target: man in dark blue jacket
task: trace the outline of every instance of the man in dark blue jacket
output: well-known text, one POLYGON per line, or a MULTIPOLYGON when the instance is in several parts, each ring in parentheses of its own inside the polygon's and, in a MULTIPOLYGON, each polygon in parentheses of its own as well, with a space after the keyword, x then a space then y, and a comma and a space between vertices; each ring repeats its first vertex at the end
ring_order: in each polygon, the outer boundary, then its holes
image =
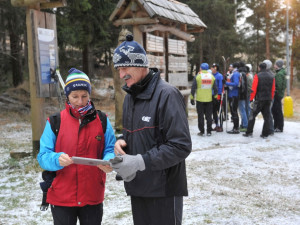
POLYGON ((228 81, 226 82, 226 86, 228 86, 228 95, 230 110, 233 122, 234 125, 232 130, 230 131, 228 131, 228 133, 233 134, 238 134, 239 132, 239 123, 238 108, 239 94, 239 90, 240 74, 238 70, 239 68, 239 64, 240 63, 236 62, 234 63, 233 64, 233 68, 234 68, 232 76, 230 77, 230 81, 228 81))
POLYGON ((116 142, 115 149, 115 155, 121 155, 123 161, 118 163, 111 163, 114 170, 123 178, 127 194, 131 196, 132 211, 134 224, 149 224, 162 225, 181 224, 183 208, 183 196, 188 196, 185 163, 185 158, 190 154, 192 147, 185 107, 184 99, 179 90, 161 79, 158 69, 148 69, 148 62, 145 50, 137 42, 133 41, 133 37, 129 35, 124 42, 115 49, 113 59, 115 68, 119 70, 120 78, 127 82, 123 88, 127 93, 123 105, 123 136, 116 142))
POLYGON ((223 76, 220 72, 219 74, 219 65, 215 63, 211 66, 212 75, 213 74, 214 76, 216 81, 217 91, 218 89, 217 93, 213 93, 213 118, 216 125, 214 129, 213 130, 218 132, 222 132, 223 130, 223 120, 221 119, 219 119, 219 115, 217 114, 220 114, 220 118, 222 115, 219 113, 220 109, 220 105, 223 89, 223 76))

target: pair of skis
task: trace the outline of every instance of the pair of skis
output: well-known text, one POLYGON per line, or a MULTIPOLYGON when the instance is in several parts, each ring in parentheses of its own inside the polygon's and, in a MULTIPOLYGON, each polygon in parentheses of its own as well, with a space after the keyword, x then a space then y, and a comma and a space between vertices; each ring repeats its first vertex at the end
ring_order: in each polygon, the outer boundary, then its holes
POLYGON ((56 84, 56 87, 58 96, 59 106, 61 110, 63 107, 63 103, 61 93, 59 86, 60 83, 61 86, 63 91, 65 87, 65 84, 60 73, 59 69, 57 68, 56 70, 50 69, 51 78, 53 78, 56 84))
MULTIPOLYGON (((224 94, 226 95, 225 108, 226 109, 225 112, 226 128, 226 132, 228 132, 227 128, 228 112, 228 95, 227 90, 224 89, 225 84, 223 84, 223 88, 221 98, 219 112, 220 125, 223 123, 222 109, 223 105, 224 94)), ((227 66, 227 65, 230 59, 229 56, 226 60, 224 56, 222 56, 223 64, 223 78, 226 82, 227 66)))

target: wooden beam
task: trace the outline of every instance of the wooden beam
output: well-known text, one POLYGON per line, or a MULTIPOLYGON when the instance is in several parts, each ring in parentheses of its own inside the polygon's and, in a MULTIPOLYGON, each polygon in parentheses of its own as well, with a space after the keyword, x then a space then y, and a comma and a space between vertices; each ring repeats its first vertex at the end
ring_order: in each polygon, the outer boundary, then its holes
POLYGON ((131 9, 131 6, 132 2, 130 2, 119 18, 120 19, 124 19, 131 9))
POLYGON ((173 27, 161 25, 160 24, 156 24, 154 25, 140 25, 139 27, 142 32, 149 32, 156 31, 169 32, 178 37, 184 40, 191 42, 193 42, 195 39, 194 35, 190 34, 173 27))
POLYGON ((11 0, 11 2, 12 6, 19 7, 34 5, 44 2, 48 2, 51 0, 11 0))
POLYGON ((193 29, 187 30, 187 33, 198 33, 205 32, 203 31, 207 28, 201 27, 197 28, 195 28, 193 29))
POLYGON ((121 19, 117 20, 112 23, 116 26, 125 25, 132 25, 149 24, 155 24, 159 22, 159 20, 157 19, 152 19, 149 17, 145 17, 141 18, 137 18, 121 19))
POLYGON ((54 8, 63 7, 67 6, 67 1, 65 0, 60 0, 62 1, 50 2, 42 3, 40 4, 40 8, 43 9, 54 8))

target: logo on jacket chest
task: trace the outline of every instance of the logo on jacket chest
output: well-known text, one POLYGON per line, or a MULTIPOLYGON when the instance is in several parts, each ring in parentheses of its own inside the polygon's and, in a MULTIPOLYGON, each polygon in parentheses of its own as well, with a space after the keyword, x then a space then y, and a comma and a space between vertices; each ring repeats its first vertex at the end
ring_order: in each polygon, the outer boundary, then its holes
POLYGON ((142 121, 149 122, 150 122, 151 118, 152 117, 147 116, 143 116, 142 119, 142 121))
POLYGON ((101 141, 102 140, 102 136, 98 135, 94 138, 98 141, 101 141))

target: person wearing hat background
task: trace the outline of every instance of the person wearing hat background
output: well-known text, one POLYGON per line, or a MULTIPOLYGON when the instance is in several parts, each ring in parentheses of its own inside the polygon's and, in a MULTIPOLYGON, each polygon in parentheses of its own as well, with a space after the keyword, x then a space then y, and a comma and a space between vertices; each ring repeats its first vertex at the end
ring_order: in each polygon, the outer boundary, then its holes
POLYGON ((282 65, 284 64, 283 60, 279 59, 275 63, 274 67, 276 71, 275 78, 275 91, 274 100, 272 108, 272 112, 274 121, 274 131, 277 132, 283 132, 284 124, 284 118, 282 110, 282 99, 284 96, 285 90, 287 85, 286 82, 286 72, 282 65))
POLYGON ((232 65, 234 69, 233 70, 232 77, 231 75, 230 80, 225 83, 228 88, 228 98, 230 109, 231 115, 233 122, 233 128, 231 131, 227 131, 227 133, 233 134, 237 134, 240 132, 239 129, 239 123, 238 108, 239 94, 239 90, 240 74, 238 70, 240 66, 239 67, 239 62, 236 62, 232 65))
MULTIPOLYGON (((216 126, 215 127, 213 130, 217 132, 223 132, 223 120, 222 120, 219 118, 218 117, 220 109, 220 106, 223 89, 223 76, 220 72, 219 74, 219 66, 217 63, 213 63, 211 67, 212 74, 213 74, 215 78, 215 82, 217 87, 217 93, 213 93, 213 118, 216 126)), ((222 114, 219 115, 222 116, 222 114)))
POLYGON ((270 107, 272 100, 274 96, 275 86, 275 79, 272 73, 268 72, 266 63, 263 62, 259 64, 259 71, 254 77, 252 87, 252 92, 250 96, 250 102, 254 101, 253 104, 248 123, 247 131, 242 136, 249 137, 253 137, 253 130, 255 123, 255 119, 257 115, 261 112, 263 116, 264 122, 262 132, 260 137, 265 138, 269 137, 270 115, 270 107))
POLYGON ((212 127, 213 105, 213 100, 214 96, 212 95, 217 95, 218 91, 215 80, 215 78, 212 74, 208 72, 209 66, 207 63, 202 63, 200 66, 200 70, 198 74, 194 78, 192 85, 190 97, 192 105, 195 105, 195 98, 196 100, 196 106, 198 117, 198 128, 200 132, 197 134, 202 137, 205 133, 204 124, 205 126, 204 115, 206 120, 206 128, 207 136, 211 136, 212 127), (196 93, 196 98, 194 97, 196 93))
MULTIPOLYGON (((269 119, 270 117, 269 126, 269 135, 274 135, 274 124, 272 112, 273 99, 270 106, 270 115, 269 119)), ((272 71, 271 68, 272 70, 273 63, 268 59, 266 59, 262 62, 266 64, 266 71, 272 75, 272 76, 276 76, 275 75, 272 71)))
POLYGON ((60 118, 60 126, 57 134, 55 133, 53 120, 49 117, 40 140, 40 150, 37 157, 38 162, 43 169, 49 171, 56 171, 56 175, 47 194, 47 201, 51 206, 51 211, 55 225, 75 225, 79 218, 80 224, 97 225, 101 224, 103 212, 103 205, 106 173, 112 171, 112 168, 108 165, 89 166, 85 165, 74 164, 71 158, 73 156, 109 160, 115 157, 114 151, 115 137, 113 129, 108 118, 104 115, 106 130, 101 122, 99 114, 90 99, 91 89, 90 81, 87 75, 79 70, 73 68, 69 70, 64 90, 67 100, 65 104, 65 109, 55 115, 55 118, 60 118))
POLYGON ((133 39, 132 35, 127 35, 126 40, 115 49, 113 58, 114 66, 119 72, 120 79, 124 80, 126 84, 122 87, 127 93, 124 100, 123 107, 123 129, 122 136, 116 141, 115 148, 115 154, 121 156, 124 161, 117 163, 112 163, 112 167, 123 179, 126 192, 131 198, 131 205, 134 224, 139 225, 144 224, 167 225, 182 224, 183 202, 183 196, 188 196, 185 159, 191 152, 192 146, 185 106, 184 99, 179 90, 161 79, 158 69, 148 67, 148 61, 146 53, 142 46, 133 39))

